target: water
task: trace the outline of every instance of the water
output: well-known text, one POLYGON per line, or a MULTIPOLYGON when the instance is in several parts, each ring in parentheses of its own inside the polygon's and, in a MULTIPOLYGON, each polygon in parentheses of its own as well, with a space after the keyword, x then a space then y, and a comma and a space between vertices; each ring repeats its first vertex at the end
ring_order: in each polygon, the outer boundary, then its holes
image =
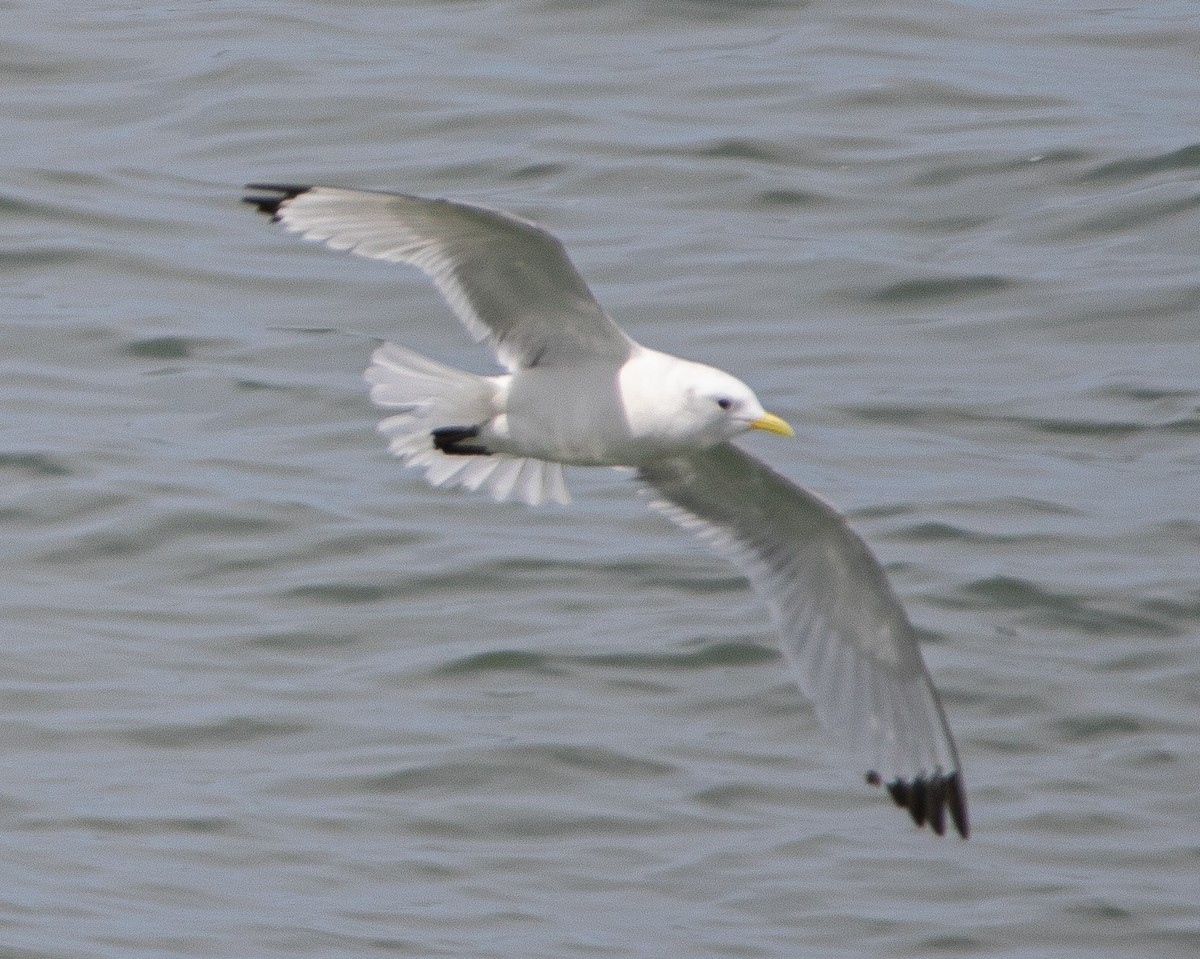
POLYGON ((1200 953, 1198 470, 1200 466, 1199 15, 1190 2, 1119 8, 1009 3, 329 3, 295 0, 251 10, 240 4, 6 4, 3 118, 0 512, 4 525, 0 948, 3 957, 540 957, 1192 956, 1200 953), (642 506, 620 475, 573 471, 574 506, 533 510, 428 487, 387 458, 358 375, 382 336, 473 370, 490 368, 429 289, 402 270, 332 254, 276 232, 236 200, 246 181, 313 181, 456 196, 538 216, 562 236, 601 300, 640 341, 733 369, 800 430, 799 442, 754 438, 753 452, 843 507, 879 553, 917 623, 967 765, 975 835, 967 844, 919 832, 862 781, 789 684, 763 610, 734 571, 642 506))

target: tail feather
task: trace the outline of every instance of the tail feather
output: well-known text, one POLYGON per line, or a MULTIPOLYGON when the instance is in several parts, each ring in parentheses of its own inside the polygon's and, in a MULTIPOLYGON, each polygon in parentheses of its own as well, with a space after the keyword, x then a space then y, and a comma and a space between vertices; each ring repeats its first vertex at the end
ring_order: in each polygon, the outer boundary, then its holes
POLYGON ((475 490, 485 487, 495 500, 515 499, 535 505, 548 500, 564 503, 570 502, 560 463, 498 455, 478 456, 445 454, 433 446, 431 431, 448 426, 466 426, 484 423, 497 414, 498 381, 452 368, 399 346, 387 342, 377 349, 364 376, 371 385, 371 398, 376 404, 399 411, 380 422, 378 429, 389 437, 389 450, 409 466, 424 469, 428 481, 434 486, 453 485, 475 490))

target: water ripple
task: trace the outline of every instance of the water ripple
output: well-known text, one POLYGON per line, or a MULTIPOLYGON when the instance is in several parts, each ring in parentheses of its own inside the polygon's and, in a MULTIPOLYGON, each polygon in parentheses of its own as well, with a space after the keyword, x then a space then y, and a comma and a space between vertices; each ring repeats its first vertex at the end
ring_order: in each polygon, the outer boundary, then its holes
POLYGON ((1195 143, 1164 153, 1122 159, 1101 164, 1080 178, 1085 182, 1101 182, 1111 180, 1126 182, 1170 172, 1192 172, 1200 169, 1200 143, 1195 143))
POLYGON ((159 724, 121 730, 120 738, 137 745, 168 749, 202 749, 244 745, 304 733, 310 728, 302 724, 263 720, 247 716, 235 716, 222 720, 203 723, 187 723, 159 724))
POLYGON ((63 477, 72 475, 74 471, 59 458, 38 452, 0 452, 0 470, 9 470, 41 477, 63 477))
POLYGON ((541 788, 559 788, 601 776, 606 780, 619 779, 641 780, 669 775, 677 771, 675 766, 601 748, 554 745, 526 745, 477 750, 457 750, 455 760, 409 767, 401 770, 344 779, 340 787, 352 793, 361 792, 401 793, 450 790, 465 793, 499 792, 527 788, 534 784, 541 788))
POLYGON ((870 292, 867 298, 880 303, 903 303, 915 301, 952 301, 964 298, 995 293, 1012 289, 1019 285, 1012 279, 1000 276, 979 275, 956 277, 939 277, 929 276, 892 283, 870 292))
POLYGON ((533 675, 562 675, 581 665, 627 670, 651 675, 665 671, 688 671, 735 666, 751 666, 778 660, 779 654, 776 647, 749 641, 741 642, 715 640, 698 643, 694 648, 659 653, 631 652, 570 655, 513 650, 501 650, 472 654, 446 663, 435 670, 436 675, 450 676, 492 672, 523 672, 533 675))
POLYGON ((1144 609, 1122 612, 1105 606, 1102 600, 1090 594, 1075 595, 1050 589, 1020 578, 1008 576, 991 576, 956 588, 950 596, 941 596, 931 601, 950 608, 1019 610, 1021 622, 1056 628, 1065 628, 1099 636, 1148 636, 1168 637, 1180 635, 1180 626, 1144 609))

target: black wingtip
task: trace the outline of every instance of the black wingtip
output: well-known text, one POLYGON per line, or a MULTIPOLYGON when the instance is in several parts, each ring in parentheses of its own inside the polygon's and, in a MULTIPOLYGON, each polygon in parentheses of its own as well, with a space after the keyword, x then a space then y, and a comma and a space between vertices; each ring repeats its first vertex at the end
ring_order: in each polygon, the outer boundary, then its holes
MULTIPOLYGON (((918 776, 911 780, 895 779, 886 784, 886 789, 896 805, 908 811, 913 820, 919 827, 927 824, 939 837, 945 833, 947 812, 957 832, 966 840, 970 832, 965 791, 959 771, 944 774, 939 771, 933 774, 918 776)), ((866 779, 869 784, 877 786, 884 785, 877 771, 867 773, 866 779)))
POLYGON ((242 201, 255 207, 261 212, 271 217, 273 222, 277 222, 280 216, 280 209, 283 204, 312 189, 312 185, 293 185, 253 183, 246 185, 245 190, 250 191, 265 191, 268 195, 253 193, 243 196, 242 201))

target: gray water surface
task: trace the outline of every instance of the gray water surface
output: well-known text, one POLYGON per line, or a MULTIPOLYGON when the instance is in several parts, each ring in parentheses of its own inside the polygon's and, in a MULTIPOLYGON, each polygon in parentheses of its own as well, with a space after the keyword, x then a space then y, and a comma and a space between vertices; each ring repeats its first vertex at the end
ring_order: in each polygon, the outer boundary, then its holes
POLYGON ((462 2, 26 3, 6 4, 0 228, 0 500, 4 666, 0 683, 0 956, 26 959, 454 956, 475 959, 1200 956, 1200 119, 1200 10, 1190 1, 1112 8, 1078 3, 462 2), (458 197, 536 217, 561 236, 601 301, 639 341, 731 369, 798 428, 799 440, 748 439, 752 452, 843 508, 880 556, 917 624, 965 761, 975 835, 966 843, 919 831, 866 784, 791 685, 764 610, 733 569, 644 506, 615 471, 571 471, 572 507, 533 509, 430 487, 388 458, 359 375, 381 337, 483 373, 491 363, 418 276, 285 237, 237 201, 246 181, 320 182, 458 197))

